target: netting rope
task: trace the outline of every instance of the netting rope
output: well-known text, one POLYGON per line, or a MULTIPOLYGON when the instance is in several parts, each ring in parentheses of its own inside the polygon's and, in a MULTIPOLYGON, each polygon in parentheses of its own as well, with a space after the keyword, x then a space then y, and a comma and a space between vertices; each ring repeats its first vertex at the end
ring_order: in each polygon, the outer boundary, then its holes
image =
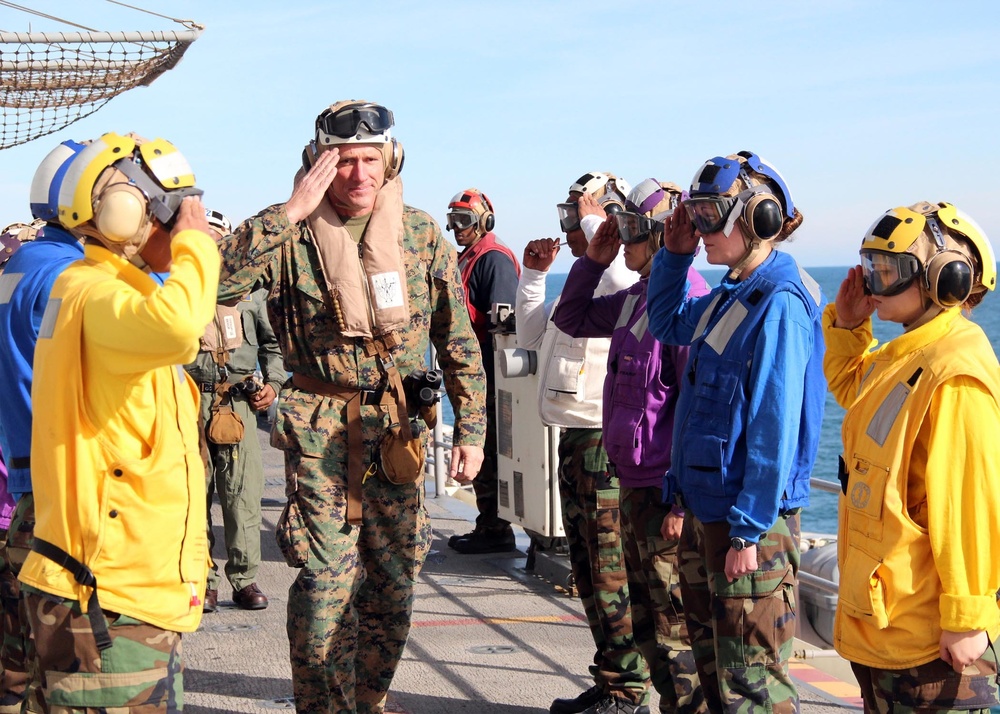
POLYGON ((55 132, 95 112, 116 96, 137 86, 147 86, 178 63, 187 49, 200 35, 203 27, 187 21, 185 31, 50 33, 0 32, 0 110, 3 119, 0 129, 0 151, 55 132))

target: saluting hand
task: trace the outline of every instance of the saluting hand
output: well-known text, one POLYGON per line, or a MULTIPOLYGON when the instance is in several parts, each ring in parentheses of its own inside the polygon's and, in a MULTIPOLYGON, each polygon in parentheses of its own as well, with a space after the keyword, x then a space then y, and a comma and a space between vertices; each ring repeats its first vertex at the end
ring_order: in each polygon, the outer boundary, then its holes
POLYGON ((664 233, 664 246, 669 252, 680 255, 689 255, 695 252, 698 246, 699 239, 695 231, 694 225, 689 217, 685 208, 682 203, 665 222, 664 233))
POLYGON ((594 197, 590 194, 582 194, 579 199, 577 205, 578 215, 580 219, 588 215, 596 215, 603 221, 607 219, 607 214, 594 197))
POLYGON ((560 244, 559 239, 545 238, 530 241, 525 248, 522 261, 522 265, 527 268, 544 272, 548 270, 554 261, 560 249, 560 244))
POLYGON ((842 281, 835 300, 836 314, 835 327, 854 330, 873 314, 875 306, 871 296, 866 293, 862 266, 855 266, 849 269, 847 277, 842 281))
POLYGON ((586 255, 597 263, 609 267, 619 253, 621 245, 617 229, 617 222, 611 219, 606 219, 601 225, 588 245, 586 255))
POLYGON ((303 220, 312 213, 321 202, 336 174, 340 154, 338 148, 333 148, 320 153, 310 170, 296 182, 291 196, 285 205, 286 214, 290 223, 295 224, 303 220))
POLYGON ((189 196, 183 199, 177 212, 175 221, 170 233, 171 239, 183 230, 197 230, 211 236, 211 229, 208 223, 204 207, 199 196, 189 196))

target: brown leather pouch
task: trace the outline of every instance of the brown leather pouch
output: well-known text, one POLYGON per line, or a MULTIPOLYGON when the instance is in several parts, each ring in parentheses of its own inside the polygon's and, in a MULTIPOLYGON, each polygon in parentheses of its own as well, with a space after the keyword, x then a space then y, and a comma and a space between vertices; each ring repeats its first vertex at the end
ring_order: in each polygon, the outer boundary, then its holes
POLYGON ((410 439, 405 438, 399 425, 395 424, 389 426, 382 436, 379 442, 379 456, 378 471, 379 475, 391 483, 398 485, 412 484, 418 481, 423 477, 426 454, 426 450, 423 438, 418 436, 410 439))

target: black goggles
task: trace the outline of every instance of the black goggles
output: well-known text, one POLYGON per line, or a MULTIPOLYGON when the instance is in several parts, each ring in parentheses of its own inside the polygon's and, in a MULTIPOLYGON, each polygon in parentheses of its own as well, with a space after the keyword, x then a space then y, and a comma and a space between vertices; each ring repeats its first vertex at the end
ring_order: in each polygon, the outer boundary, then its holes
POLYGON ((380 105, 347 106, 334 113, 325 113, 320 115, 317 120, 317 126, 323 133, 341 138, 350 138, 358 134, 363 126, 372 134, 380 134, 391 128, 394 123, 393 115, 391 111, 380 105))
POLYGON ((560 228, 565 234, 579 229, 581 225, 577 203, 573 202, 561 203, 556 205, 559 218, 560 228))
POLYGON ((628 245, 646 242, 652 234, 662 235, 665 226, 662 221, 633 212, 620 212, 612 217, 617 221, 619 236, 622 243, 628 245))
POLYGON ((457 212, 448 213, 446 219, 446 229, 452 231, 463 231, 477 224, 479 220, 478 216, 473 213, 466 211, 455 211, 457 212))

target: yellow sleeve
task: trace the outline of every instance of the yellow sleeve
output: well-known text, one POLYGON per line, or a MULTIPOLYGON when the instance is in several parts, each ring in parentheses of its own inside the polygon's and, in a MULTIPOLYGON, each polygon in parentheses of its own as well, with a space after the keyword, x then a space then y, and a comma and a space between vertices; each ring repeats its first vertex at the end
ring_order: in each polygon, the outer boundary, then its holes
POLYGON ((85 328, 89 345, 110 350, 112 359, 105 365, 111 372, 123 374, 141 372, 161 366, 191 363, 197 353, 199 340, 207 324, 213 319, 219 275, 220 258, 218 248, 209 236, 196 230, 185 230, 176 235, 171 242, 172 263, 169 275, 164 284, 146 295, 118 280, 109 280, 96 287, 85 307, 85 328))
POLYGON ((823 367, 829 390, 834 396, 840 406, 847 408, 854 402, 867 364, 866 358, 872 348, 877 344, 872 335, 872 323, 870 318, 853 330, 834 327, 836 316, 835 303, 831 302, 825 308, 822 315, 822 325, 825 344, 823 367))
POLYGON ((948 381, 936 391, 928 414, 929 428, 920 430, 927 439, 926 484, 929 538, 942 588, 939 604, 942 629, 955 632, 986 630, 994 637, 1000 624, 1000 611, 997 606, 997 592, 1000 587, 1000 424, 1000 407, 982 383, 970 376, 962 376, 948 381))

